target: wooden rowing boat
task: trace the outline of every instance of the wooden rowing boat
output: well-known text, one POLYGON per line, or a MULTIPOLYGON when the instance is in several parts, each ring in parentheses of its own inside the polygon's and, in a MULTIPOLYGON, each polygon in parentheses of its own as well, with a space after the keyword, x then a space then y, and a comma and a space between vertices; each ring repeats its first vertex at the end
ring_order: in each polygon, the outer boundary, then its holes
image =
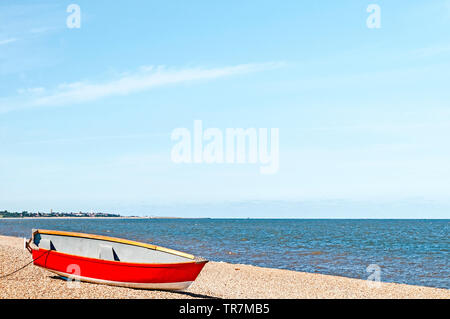
POLYGON ((27 248, 32 255, 34 265, 44 268, 63 277, 95 283, 146 289, 179 290, 185 289, 193 282, 208 261, 186 253, 154 245, 118 238, 81 233, 49 230, 33 230, 32 237, 27 243, 27 248))

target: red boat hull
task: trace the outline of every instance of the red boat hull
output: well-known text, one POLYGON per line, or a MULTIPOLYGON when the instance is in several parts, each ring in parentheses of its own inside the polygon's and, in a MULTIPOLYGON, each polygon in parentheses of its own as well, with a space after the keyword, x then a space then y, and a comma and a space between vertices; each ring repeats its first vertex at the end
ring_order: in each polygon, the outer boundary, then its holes
POLYGON ((66 254, 52 250, 48 250, 40 248, 32 251, 34 265, 42 267, 59 275, 84 281, 113 285, 151 289, 185 289, 195 280, 207 261, 174 263, 168 264, 155 264, 133 263, 98 259, 66 254))

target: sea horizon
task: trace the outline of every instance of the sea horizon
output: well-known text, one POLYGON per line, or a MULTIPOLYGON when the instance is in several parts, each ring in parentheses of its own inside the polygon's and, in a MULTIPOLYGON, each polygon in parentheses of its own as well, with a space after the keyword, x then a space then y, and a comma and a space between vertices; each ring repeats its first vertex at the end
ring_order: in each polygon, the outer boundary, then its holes
POLYGON ((179 201, 169 202, 159 202, 143 201, 139 202, 127 201, 16 201, 0 201, 1 210, 20 212, 24 211, 48 213, 52 211, 64 213, 89 212, 118 214, 122 217, 131 217, 186 218, 250 218, 265 219, 270 218, 297 219, 448 219, 450 208, 450 201, 442 199, 412 198, 399 198, 397 199, 362 199, 358 200, 340 199, 292 200, 243 200, 188 202, 179 201))
POLYGON ((4 219, 7 220, 36 219, 108 219, 153 219, 176 219, 195 220, 200 219, 223 220, 290 220, 435 220, 450 221, 450 218, 371 218, 346 218, 342 217, 328 218, 324 217, 314 218, 292 217, 279 218, 267 217, 247 217, 249 218, 241 217, 188 217, 166 216, 125 216, 113 217, 73 217, 69 216, 47 217, 0 217, 0 220, 4 219))

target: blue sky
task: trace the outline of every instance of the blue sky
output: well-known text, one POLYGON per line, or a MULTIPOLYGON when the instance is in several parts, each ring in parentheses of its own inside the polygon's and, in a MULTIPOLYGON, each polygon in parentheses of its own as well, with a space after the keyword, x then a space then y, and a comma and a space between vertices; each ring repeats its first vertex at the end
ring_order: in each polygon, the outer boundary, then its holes
MULTIPOLYGON (((150 205, 260 201, 310 203, 334 201, 353 203, 405 203, 412 207, 416 201, 432 202, 442 208, 408 214, 409 209, 393 209, 397 217, 449 217, 450 197, 449 143, 450 129, 450 1, 203 1, 186 2, 174 1, 4 1, 0 6, 0 209, 59 210, 108 210, 147 215, 150 205), (203 120, 204 127, 227 128, 280 128, 280 165, 277 174, 261 175, 257 164, 174 164, 169 156, 172 148, 171 132, 178 127, 192 128, 194 120, 203 120), (67 5, 77 3, 81 9, 81 29, 70 29, 66 27, 67 5), (381 7, 381 29, 368 29, 366 7, 374 2, 381 7)), ((351 213, 334 214, 321 213, 320 217, 377 217, 363 209, 353 209, 351 213)), ((261 216, 253 206, 241 216, 261 216)), ((302 217, 302 211, 293 209, 289 217, 302 217)), ((227 217, 226 209, 209 215, 227 217)), ((177 215, 196 216, 195 209, 177 215)), ((272 211, 275 218, 278 203, 272 211)))

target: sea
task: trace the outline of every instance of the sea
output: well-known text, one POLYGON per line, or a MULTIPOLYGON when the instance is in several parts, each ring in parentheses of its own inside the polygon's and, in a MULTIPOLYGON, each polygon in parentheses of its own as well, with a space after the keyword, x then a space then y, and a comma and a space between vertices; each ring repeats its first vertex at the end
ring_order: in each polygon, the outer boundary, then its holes
POLYGON ((212 261, 254 265, 258 266, 363 279, 374 278, 374 274, 383 282, 391 282, 450 289, 449 251, 450 247, 449 228, 450 220, 362 219, 173 219, 146 218, 143 219, 0 219, 0 234, 30 238, 32 228, 82 232, 123 238, 150 243, 186 252, 206 258, 212 261))

